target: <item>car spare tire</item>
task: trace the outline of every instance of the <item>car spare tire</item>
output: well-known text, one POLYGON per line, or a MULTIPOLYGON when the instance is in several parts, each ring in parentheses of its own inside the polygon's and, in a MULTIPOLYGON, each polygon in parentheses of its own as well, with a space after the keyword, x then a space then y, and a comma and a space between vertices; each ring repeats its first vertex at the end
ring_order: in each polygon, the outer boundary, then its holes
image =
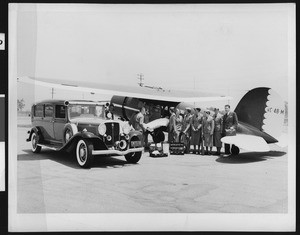
POLYGON ((68 123, 65 127, 63 133, 63 143, 66 144, 72 137, 74 135, 78 132, 77 126, 75 124, 71 123, 72 124, 68 123))

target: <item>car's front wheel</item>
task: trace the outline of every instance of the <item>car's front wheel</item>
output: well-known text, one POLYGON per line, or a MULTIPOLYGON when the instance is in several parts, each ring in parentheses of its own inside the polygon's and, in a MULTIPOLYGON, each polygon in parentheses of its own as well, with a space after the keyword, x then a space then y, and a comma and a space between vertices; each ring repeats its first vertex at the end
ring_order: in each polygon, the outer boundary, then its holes
POLYGON ((132 153, 129 153, 125 155, 125 159, 126 159, 128 163, 137 163, 140 159, 142 155, 142 152, 136 152, 132 153))
POLYGON ((78 163, 80 167, 87 168, 89 168, 91 164, 93 161, 93 157, 92 153, 93 149, 93 145, 89 140, 81 139, 77 142, 76 151, 76 158, 78 163))
POLYGON ((32 152, 34 153, 38 153, 40 152, 42 147, 38 145, 39 136, 38 135, 36 132, 33 132, 31 136, 31 144, 32 152))

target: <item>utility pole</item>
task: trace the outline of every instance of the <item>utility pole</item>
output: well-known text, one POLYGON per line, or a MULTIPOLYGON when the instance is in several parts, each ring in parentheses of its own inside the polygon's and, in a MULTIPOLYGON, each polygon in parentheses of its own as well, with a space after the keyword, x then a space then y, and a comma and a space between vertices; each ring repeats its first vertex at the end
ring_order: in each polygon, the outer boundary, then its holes
POLYGON ((144 79, 144 75, 141 73, 136 75, 139 77, 137 79, 139 80, 138 85, 139 83, 139 86, 143 87, 144 85, 144 81, 143 83, 144 79))
POLYGON ((54 88, 51 88, 51 93, 52 99, 53 99, 55 92, 54 93, 54 88))

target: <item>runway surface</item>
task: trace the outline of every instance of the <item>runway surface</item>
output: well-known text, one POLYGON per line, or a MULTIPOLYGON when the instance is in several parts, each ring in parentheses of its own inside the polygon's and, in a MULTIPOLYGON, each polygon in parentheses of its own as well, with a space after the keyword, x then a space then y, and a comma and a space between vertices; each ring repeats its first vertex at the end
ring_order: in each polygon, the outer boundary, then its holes
POLYGON ((179 155, 171 155, 161 158, 155 158, 149 157, 149 153, 144 153, 138 164, 128 164, 124 157, 96 157, 91 169, 83 169, 78 166, 75 157, 66 153, 43 149, 40 154, 33 154, 30 149, 30 143, 26 141, 28 128, 18 127, 17 196, 17 213, 137 213, 247 213, 286 213, 288 198, 288 159, 287 148, 282 149, 271 144, 272 151, 265 153, 255 153, 243 152, 238 156, 226 158, 215 156, 203 156, 191 154, 179 155))

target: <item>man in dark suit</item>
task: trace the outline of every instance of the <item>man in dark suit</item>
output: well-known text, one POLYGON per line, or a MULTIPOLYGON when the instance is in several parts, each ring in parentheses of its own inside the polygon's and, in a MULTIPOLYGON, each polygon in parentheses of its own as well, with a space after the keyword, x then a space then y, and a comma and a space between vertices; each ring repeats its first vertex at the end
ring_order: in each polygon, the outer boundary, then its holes
POLYGON ((149 149, 148 142, 148 133, 147 129, 145 125, 145 117, 147 113, 147 111, 145 107, 144 106, 140 108, 140 112, 135 115, 134 120, 134 129, 137 131, 141 132, 143 135, 143 145, 146 151, 147 150, 149 149))
MULTIPOLYGON (((223 136, 232 136, 236 135, 236 131, 238 123, 238 119, 236 113, 231 111, 230 110, 230 105, 225 105, 225 114, 223 117, 223 136)), ((230 146, 229 144, 225 144, 225 154, 230 154, 230 146)))
POLYGON ((173 143, 175 139, 175 135, 174 134, 176 126, 175 123, 175 109, 174 107, 170 107, 169 112, 170 110, 170 115, 168 129, 168 141, 169 143, 173 143))

